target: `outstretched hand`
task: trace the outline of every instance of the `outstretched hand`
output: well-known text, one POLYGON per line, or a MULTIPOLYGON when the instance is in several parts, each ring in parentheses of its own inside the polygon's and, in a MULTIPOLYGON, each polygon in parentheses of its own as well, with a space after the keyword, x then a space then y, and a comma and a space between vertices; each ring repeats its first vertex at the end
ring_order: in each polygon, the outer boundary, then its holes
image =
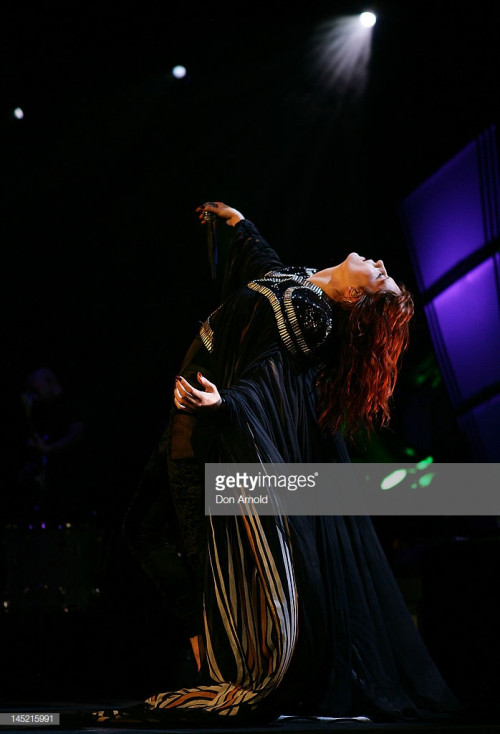
POLYGON ((205 389, 199 390, 190 384, 183 376, 176 376, 176 385, 174 391, 174 402, 177 408, 184 412, 193 413, 203 409, 216 409, 222 404, 222 400, 216 386, 198 372, 197 377, 199 383, 205 389))
POLYGON ((236 223, 244 218, 243 214, 237 210, 229 206, 222 202, 218 201, 219 202, 208 202, 196 208, 196 212, 202 224, 206 223, 204 216, 206 211, 207 212, 214 214, 220 219, 223 219, 230 226, 234 226, 236 223))

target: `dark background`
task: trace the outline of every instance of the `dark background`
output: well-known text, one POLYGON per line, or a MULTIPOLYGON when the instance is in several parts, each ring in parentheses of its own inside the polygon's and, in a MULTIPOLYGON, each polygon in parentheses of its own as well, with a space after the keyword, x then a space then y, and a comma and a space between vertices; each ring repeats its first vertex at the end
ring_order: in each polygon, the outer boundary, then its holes
MULTIPOLYGON (((453 2, 377 2, 370 7, 378 14, 366 87, 362 95, 332 89, 315 64, 315 39, 321 23, 367 9, 356 2, 230 2, 66 2, 4 1, 0 14, 2 57, 1 129, 2 231, 1 465, 3 525, 16 521, 17 542, 23 544, 23 516, 9 516, 12 495, 18 496, 17 471, 25 427, 20 398, 29 371, 48 365, 80 403, 86 438, 77 473, 85 485, 84 539, 99 550, 88 587, 100 587, 100 601, 84 602, 64 619, 40 613, 40 603, 27 624, 21 613, 3 617, 7 638, 20 634, 33 659, 27 669, 12 661, 11 689, 17 691, 18 676, 32 695, 54 696, 63 676, 69 690, 142 693, 136 689, 139 668, 146 688, 171 634, 155 596, 120 543, 119 523, 150 452, 163 428, 178 364, 201 320, 217 304, 218 284, 210 281, 204 234, 193 211, 204 200, 222 199, 253 220, 286 261, 322 267, 341 261, 352 249, 368 257, 383 258, 389 272, 414 290, 417 304, 412 343, 395 398, 393 428, 353 449, 354 458, 381 460, 432 454, 437 461, 468 461, 468 444, 457 427, 432 349, 398 213, 401 200, 482 131, 498 122, 499 4, 481 1, 467 6, 453 2), (114 674, 80 678, 76 670, 103 655, 114 674), (46 689, 44 670, 52 659, 56 684, 46 689), (186 65, 188 76, 176 81, 169 72, 178 63, 186 65), (75 652, 71 676, 61 648, 75 652), (155 614, 162 634, 152 642, 155 614), (13 118, 14 107, 23 107, 25 119, 13 118)), ((458 529, 429 524, 395 529, 379 525, 388 548, 447 537, 458 529)), ((228 232, 219 232, 222 251, 228 232)))

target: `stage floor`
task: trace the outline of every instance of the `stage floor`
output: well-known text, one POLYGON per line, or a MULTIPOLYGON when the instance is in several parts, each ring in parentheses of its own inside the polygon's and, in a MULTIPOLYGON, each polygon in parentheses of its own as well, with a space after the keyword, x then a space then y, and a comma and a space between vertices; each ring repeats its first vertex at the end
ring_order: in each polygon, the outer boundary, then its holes
POLYGON ((86 724, 80 716, 80 712, 91 712, 103 709, 120 709, 139 703, 136 701, 102 701, 92 702, 59 702, 52 705, 20 702, 0 705, 0 734, 5 734, 10 731, 28 730, 49 733, 62 734, 80 732, 96 732, 114 734, 133 731, 137 734, 146 734, 150 732, 176 734, 193 734, 203 732, 215 734, 315 734, 331 732, 338 734, 360 733, 371 734, 500 734, 500 713, 478 712, 476 716, 470 715, 459 722, 380 723, 359 719, 306 718, 282 717, 270 723, 257 725, 239 726, 212 726, 205 728, 188 725, 163 726, 163 724, 152 726, 123 724, 105 725, 86 724), (32 714, 36 712, 43 714, 54 713, 59 715, 60 724, 39 725, 35 724, 8 723, 6 714, 32 714))

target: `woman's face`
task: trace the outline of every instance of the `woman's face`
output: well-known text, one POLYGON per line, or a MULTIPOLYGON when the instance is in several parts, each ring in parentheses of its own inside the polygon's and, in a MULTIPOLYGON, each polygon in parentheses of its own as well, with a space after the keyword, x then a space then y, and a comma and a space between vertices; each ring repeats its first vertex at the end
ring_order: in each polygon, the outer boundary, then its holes
POLYGON ((347 281, 351 287, 357 290, 362 290, 370 293, 374 293, 385 290, 400 294, 401 292, 394 280, 388 275, 382 260, 375 261, 362 257, 357 253, 353 252, 349 254, 344 262, 345 273, 347 281))

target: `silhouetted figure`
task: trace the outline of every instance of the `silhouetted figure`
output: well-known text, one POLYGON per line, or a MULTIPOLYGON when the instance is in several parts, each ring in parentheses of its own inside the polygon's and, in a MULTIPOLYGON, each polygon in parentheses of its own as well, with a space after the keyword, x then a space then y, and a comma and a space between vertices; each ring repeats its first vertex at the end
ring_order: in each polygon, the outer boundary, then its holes
POLYGON ((82 453, 82 446, 84 427, 80 409, 76 402, 61 385, 53 371, 45 367, 41 367, 34 370, 28 377, 26 383, 26 390, 21 396, 26 415, 28 433, 25 449, 25 454, 19 477, 21 485, 25 491, 21 499, 25 508, 43 512, 44 518, 53 517, 66 521, 78 511, 82 500, 81 491, 83 470, 82 453))

